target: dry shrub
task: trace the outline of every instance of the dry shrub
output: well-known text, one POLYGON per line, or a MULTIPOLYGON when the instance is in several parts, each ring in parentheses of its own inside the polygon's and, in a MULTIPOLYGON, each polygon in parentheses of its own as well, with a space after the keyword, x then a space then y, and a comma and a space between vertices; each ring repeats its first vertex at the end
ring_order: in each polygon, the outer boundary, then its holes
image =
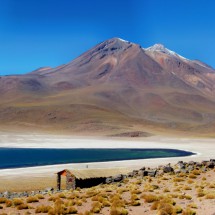
POLYGON ((34 196, 31 196, 27 198, 26 201, 28 203, 30 203, 39 202, 38 198, 34 196))
POLYGON ((195 175, 200 175, 201 173, 201 171, 196 169, 191 172, 191 173, 195 175))
POLYGON ((14 204, 13 203, 12 201, 8 199, 5 203, 6 205, 6 207, 10 207, 14 204))
POLYGON ((167 188, 164 188, 163 190, 164 194, 165 192, 169 192, 171 191, 167 188))
POLYGON ((102 206, 105 207, 110 207, 111 205, 111 204, 108 200, 104 199, 102 203, 102 206))
POLYGON ((167 196, 163 196, 160 201, 161 204, 165 204, 166 203, 171 205, 175 205, 176 203, 171 197, 167 196))
POLYGON ((182 188, 185 190, 191 190, 193 189, 189 186, 186 185, 182 188))
POLYGON ((158 196, 157 196, 150 194, 145 194, 141 196, 145 201, 147 203, 151 203, 159 200, 158 196))
POLYGON ((175 213, 177 214, 182 213, 183 209, 180 207, 182 206, 176 205, 174 209, 175 213))
POLYGON ((174 179, 173 177, 173 182, 181 182, 185 181, 184 178, 179 177, 175 177, 174 179))
POLYGON ((139 198, 136 194, 132 194, 134 195, 131 195, 131 201, 139 200, 139 198))
POLYGON ((130 190, 126 188, 121 188, 117 190, 117 193, 121 194, 130 190))
POLYGON ((76 208, 72 206, 71 205, 68 209, 67 207, 66 213, 69 214, 77 214, 77 212, 78 212, 76 208))
POLYGON ((205 198, 208 199, 215 199, 215 192, 211 193, 206 194, 205 198))
POLYGON ((38 194, 35 196, 39 199, 44 199, 44 196, 42 194, 38 194))
POLYGON ((66 195, 63 193, 61 193, 57 196, 60 198, 66 198, 66 195))
POLYGON ((187 174, 182 172, 181 173, 180 172, 178 176, 181 177, 187 177, 187 174))
POLYGON ((190 173, 188 177, 194 179, 196 179, 198 177, 192 173, 190 173))
POLYGON ((64 202, 64 203, 66 207, 73 206, 77 203, 73 200, 71 200, 64 202))
POLYGON ((55 202, 57 198, 58 199, 60 198, 56 196, 50 196, 48 200, 49 201, 51 201, 55 202))
POLYGON ((171 214, 169 215, 173 214, 174 210, 174 208, 171 204, 167 203, 159 203, 158 207, 158 211, 162 211, 164 213, 165 212, 167 214, 171 214))
POLYGON ((213 188, 215 188, 215 184, 209 184, 209 188, 215 189, 213 188))
POLYGON ((153 202, 150 209, 153 210, 157 210, 157 209, 159 205, 159 201, 154 201, 156 202, 153 202))
POLYGON ((185 195, 185 199, 190 200, 192 199, 192 196, 190 195, 185 195))
POLYGON ((80 199, 76 201, 76 205, 78 206, 82 206, 82 199, 81 201, 80 199))
MULTIPOLYGON (((94 190, 88 190, 86 193, 86 198, 90 198, 98 194, 99 193, 94 190)), ((106 192, 108 192, 107 189, 106 192)), ((112 192, 112 191, 113 190, 109 191, 112 192)))
POLYGON ((23 204, 24 204, 23 200, 18 198, 14 198, 13 201, 13 205, 16 206, 23 204))
POLYGON ((140 179, 136 181, 135 184, 140 185, 142 184, 142 179, 141 181, 140 179))
POLYGON ((1 197, 0 200, 0 204, 2 204, 6 203, 6 202, 8 199, 4 197, 1 197))
POLYGON ((161 180, 169 180, 169 178, 168 178, 164 176, 164 177, 161 178, 161 180))
POLYGON ((26 204, 21 204, 17 206, 17 208, 18 210, 29 209, 29 206, 26 204))
POLYGON ((189 209, 190 208, 194 208, 197 209, 198 208, 196 204, 195 203, 192 203, 188 204, 189 209))
POLYGON ((190 184, 194 183, 194 181, 190 179, 189 180, 188 178, 187 183, 190 184))
POLYGON ((110 211, 110 215, 127 215, 128 213, 128 212, 125 208, 117 207, 112 207, 110 211))
POLYGON ((40 205, 36 207, 35 212, 36 213, 48 213, 50 209, 51 211, 52 207, 50 206, 40 205))
POLYGON ((182 215, 196 215, 196 212, 193 210, 189 208, 185 208, 187 209, 183 210, 182 215))
POLYGON ((91 211, 94 213, 100 213, 100 212, 102 208, 102 204, 99 202, 94 202, 92 203, 92 207, 91 211))
POLYGON ((130 204, 132 205, 130 206, 140 206, 142 204, 138 201, 134 200, 133 201, 132 200, 130 204))
POLYGON ((175 192, 179 192, 180 190, 180 188, 176 188, 172 190, 175 192))
MULTIPOLYGON (((141 190, 137 189, 133 190, 132 189, 131 194, 138 194, 142 193, 141 190)), ((128 191, 128 190, 129 189, 125 190, 128 191)))
POLYGON ((94 215, 94 213, 90 211, 86 211, 85 210, 84 215, 94 215))

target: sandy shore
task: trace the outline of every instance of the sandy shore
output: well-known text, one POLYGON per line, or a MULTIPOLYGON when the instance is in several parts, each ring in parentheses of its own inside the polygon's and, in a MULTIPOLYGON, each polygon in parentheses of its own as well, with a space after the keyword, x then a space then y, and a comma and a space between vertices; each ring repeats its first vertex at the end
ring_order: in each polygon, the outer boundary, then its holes
MULTIPOLYGON (((133 169, 140 168, 144 166, 156 167, 156 166, 169 163, 173 164, 180 160, 187 161, 193 160, 198 161, 207 160, 211 158, 215 158, 215 139, 196 139, 165 137, 158 136, 143 138, 118 139, 110 138, 94 138, 63 136, 32 134, 16 134, 0 132, 0 147, 11 147, 34 148, 156 148, 179 149, 196 153, 196 155, 185 157, 151 159, 133 160, 125 161, 103 162, 96 163, 66 164, 46 166, 0 170, 0 190, 7 190, 15 179, 25 181, 25 185, 29 180, 32 181, 38 179, 46 179, 50 178, 52 181, 51 185, 54 183, 52 178, 55 178, 55 173, 63 169, 84 169, 88 164, 88 168, 122 168, 133 169), (12 180, 6 187, 2 188, 6 181, 12 180)), ((44 186, 49 185, 47 181, 44 186)))

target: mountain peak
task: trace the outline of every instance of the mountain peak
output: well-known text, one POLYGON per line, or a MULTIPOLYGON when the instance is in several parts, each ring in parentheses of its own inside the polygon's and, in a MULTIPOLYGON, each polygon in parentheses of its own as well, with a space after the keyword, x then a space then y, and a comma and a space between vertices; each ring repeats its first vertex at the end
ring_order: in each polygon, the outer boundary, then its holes
POLYGON ((183 59, 183 60, 187 60, 187 59, 180 55, 175 52, 168 49, 162 44, 156 44, 152 46, 144 50, 146 50, 150 52, 160 52, 166 54, 170 56, 172 56, 183 59))
POLYGON ((127 43, 131 43, 130 42, 121 38, 117 37, 113 37, 113 38, 106 40, 109 41, 118 41, 127 43))

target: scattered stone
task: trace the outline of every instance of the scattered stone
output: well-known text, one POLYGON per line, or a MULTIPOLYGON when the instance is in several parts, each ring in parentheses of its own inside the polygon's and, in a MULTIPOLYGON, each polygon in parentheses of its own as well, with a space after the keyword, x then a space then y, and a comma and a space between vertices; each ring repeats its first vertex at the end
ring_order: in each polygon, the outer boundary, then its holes
POLYGON ((174 170, 169 164, 168 166, 164 166, 163 168, 163 172, 166 173, 174 172, 174 170))
POLYGON ((44 190, 47 192, 53 192, 54 190, 54 188, 53 187, 49 187, 44 190))
POLYGON ((105 182, 108 184, 112 183, 112 178, 110 177, 105 179, 107 180, 105 182))
POLYGON ((127 175, 127 177, 133 177, 134 175, 134 173, 133 172, 129 172, 127 175))
POLYGON ((114 176, 113 175, 112 179, 114 182, 118 182, 122 180, 123 179, 123 175, 121 174, 119 174, 114 176))

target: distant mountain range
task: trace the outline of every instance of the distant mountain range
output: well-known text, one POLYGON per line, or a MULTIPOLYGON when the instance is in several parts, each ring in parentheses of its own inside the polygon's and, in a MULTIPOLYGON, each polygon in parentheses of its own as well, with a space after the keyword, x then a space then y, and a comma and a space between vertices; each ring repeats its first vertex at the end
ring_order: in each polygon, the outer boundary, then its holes
POLYGON ((87 134, 116 135, 142 132, 149 133, 173 133, 215 136, 215 72, 213 68, 198 60, 189 60, 159 44, 145 49, 139 45, 117 38, 113 38, 99 44, 67 64, 54 68, 44 67, 24 75, 0 76, 0 127, 5 128, 53 131, 58 132, 68 132, 74 134, 87 134))

